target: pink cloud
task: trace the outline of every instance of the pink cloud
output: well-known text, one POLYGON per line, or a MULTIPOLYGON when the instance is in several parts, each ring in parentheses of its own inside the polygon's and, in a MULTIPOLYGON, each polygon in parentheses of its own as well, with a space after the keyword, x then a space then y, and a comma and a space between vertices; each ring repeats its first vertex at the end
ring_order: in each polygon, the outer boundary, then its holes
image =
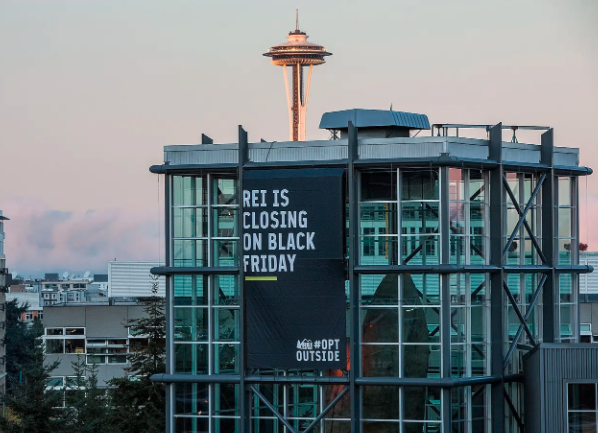
POLYGON ((26 276, 30 273, 91 270, 97 272, 107 272, 107 261, 116 259, 123 260, 157 260, 164 255, 160 250, 163 246, 163 222, 159 221, 158 214, 152 215, 120 209, 104 209, 81 211, 72 211, 57 209, 35 199, 12 198, 1 205, 5 215, 11 220, 5 223, 5 252, 9 269, 26 276))

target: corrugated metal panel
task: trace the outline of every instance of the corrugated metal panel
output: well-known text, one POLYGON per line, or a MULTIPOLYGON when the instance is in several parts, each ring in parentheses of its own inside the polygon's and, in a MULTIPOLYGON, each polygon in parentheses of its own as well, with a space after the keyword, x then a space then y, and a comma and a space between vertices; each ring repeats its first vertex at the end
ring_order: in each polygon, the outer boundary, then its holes
MULTIPOLYGON (((488 140, 453 137, 433 137, 359 138, 359 158, 364 159, 381 159, 437 157, 444 152, 456 157, 483 159, 488 159, 488 140)), ((249 160, 255 162, 288 162, 340 160, 347 158, 347 139, 297 142, 267 142, 249 144, 249 160)), ((165 161, 172 165, 199 164, 238 163, 238 144, 205 145, 181 145, 165 147, 165 161)), ((522 143, 503 142, 503 160, 512 163, 523 163, 540 164, 540 146, 522 143)), ((555 164, 560 165, 577 165, 578 153, 576 149, 568 149, 558 148, 555 154, 555 164)))
POLYGON ((449 154, 453 156, 480 159, 488 159, 488 141, 484 140, 463 138, 455 138, 447 137, 448 149, 449 154))
POLYGON ((541 146, 521 143, 517 143, 503 142, 503 160, 510 162, 532 163, 539 164, 540 162, 540 147, 541 146))
POLYGON ((227 144, 211 145, 205 144, 203 145, 187 145, 165 146, 165 161, 171 165, 194 164, 208 164, 231 163, 237 163, 238 159, 238 144, 227 144))
POLYGON ((531 401, 532 408, 526 404, 526 433, 560 433, 566 431, 566 417, 567 409, 566 392, 567 382, 586 381, 598 382, 598 346, 587 344, 541 344, 532 353, 524 357, 526 403, 531 401), (528 383, 533 377, 527 378, 528 373, 533 375, 540 371, 539 381, 543 389, 541 393, 537 394, 538 388, 528 383))
POLYGON ((359 159, 382 159, 405 158, 438 157, 445 147, 445 142, 444 138, 427 137, 423 138, 415 138, 363 139, 359 140, 359 159))
POLYGON ((249 160, 255 162, 270 162, 317 161, 322 161, 346 159, 348 155, 348 145, 347 140, 322 140, 321 141, 291 142, 251 143, 249 146, 249 160))
POLYGON ((577 166, 579 163, 579 149, 573 148, 555 147, 554 152, 554 161, 555 165, 560 165, 577 166))
POLYGON ((349 120, 357 127, 376 127, 395 126, 416 129, 430 129, 429 121, 427 116, 423 114, 386 110, 354 109, 350 110, 346 110, 324 113, 321 120, 319 129, 347 129, 349 120))
MULTIPOLYGON (((146 297, 151 296, 152 280, 150 272, 151 267, 164 266, 164 263, 156 262, 136 262, 112 261, 108 264, 109 285, 108 297, 146 297)), ((162 276, 158 278, 159 284, 158 296, 165 296, 165 277, 162 276)))

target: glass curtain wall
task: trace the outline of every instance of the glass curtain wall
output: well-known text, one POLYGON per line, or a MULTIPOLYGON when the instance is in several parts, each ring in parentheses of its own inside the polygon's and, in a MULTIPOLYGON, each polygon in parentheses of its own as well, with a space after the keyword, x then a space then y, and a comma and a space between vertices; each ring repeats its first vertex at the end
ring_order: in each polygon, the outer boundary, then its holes
MULTIPOLYGON (((358 174, 359 190, 358 264, 372 266, 409 266, 408 271, 360 274, 357 281, 360 297, 359 377, 390 377, 413 379, 461 378, 490 375, 489 274, 482 271, 468 272, 460 266, 481 266, 489 264, 489 174, 479 169, 428 168, 363 170, 358 174), (416 266, 455 265, 454 273, 443 275, 416 266), (450 309, 448 322, 441 321, 446 309, 450 309)), ((174 296, 171 309, 175 330, 172 345, 175 373, 200 374, 239 374, 239 277, 230 275, 195 275, 190 273, 169 277, 174 296)), ((446 393, 433 386, 361 386, 357 396, 345 395, 314 431, 337 433, 350 432, 350 398, 360 398, 363 432, 441 432, 443 423, 449 423, 453 432, 489 431, 489 385, 455 388, 446 393), (450 420, 442 419, 447 404, 450 408, 450 420)), ((173 176, 171 191, 171 265, 178 267, 214 267, 238 265, 239 257, 237 182, 232 175, 207 174, 200 176, 173 176)), ((503 236, 506 264, 517 266, 542 264, 528 232, 529 228, 541 245, 541 193, 532 198, 540 176, 524 173, 505 173, 512 194, 505 194, 503 212, 503 236), (513 233, 519 222, 518 208, 528 208, 527 227, 523 224, 513 233)), ((239 431, 239 390, 236 384, 175 384, 174 405, 177 432, 194 431, 229 432, 239 431)), ((260 385, 256 387, 298 431, 307 427, 342 390, 343 386, 296 384, 260 385)), ((558 177, 557 223, 559 264, 576 264, 578 259, 577 230, 577 187, 574 178, 558 177)), ((505 280, 522 314, 529 316, 528 324, 537 340, 542 338, 542 296, 532 311, 527 311, 542 273, 506 273, 505 280)), ((577 337, 575 329, 576 275, 561 272, 557 277, 561 339, 573 341, 577 337)), ((253 432, 284 432, 286 428, 254 394, 250 411, 253 432)), ((347 375, 345 370, 254 370, 251 375, 308 377, 347 375)), ((520 322, 508 300, 505 304, 505 352, 516 337, 520 322)), ((518 352, 506 371, 520 372, 520 357, 518 352)), ((518 338, 519 343, 530 344, 525 331, 518 338)), ((518 389, 510 393, 519 407, 518 389)))
MULTIPOLYGON (((174 364, 174 373, 199 374, 237 374, 240 354, 238 277, 230 275, 175 275, 170 278, 174 293, 171 313, 174 320, 175 331, 173 340, 174 364)), ((201 176, 173 176, 172 181, 172 264, 177 267, 230 266, 238 263, 237 247, 238 243, 236 220, 239 208, 237 197, 237 182, 232 176, 210 175, 201 176)), ((175 397, 174 406, 177 432, 200 431, 239 432, 238 394, 238 384, 214 384, 210 385, 185 383, 175 385, 175 397)))
MULTIPOLYGON (((439 274, 414 272, 394 274, 362 274, 359 278, 361 321, 361 375, 365 377, 442 378, 444 362, 449 364, 452 378, 489 375, 488 350, 488 274, 454 273, 444 280, 439 274), (442 324, 442 284, 449 284, 450 324, 442 324), (443 353, 442 326, 450 326, 450 353, 443 353)), ((450 256, 444 263, 464 265, 488 263, 488 230, 487 175, 479 170, 449 170, 449 185, 442 185, 440 169, 367 170, 360 173, 359 205, 360 265, 437 265, 443 263, 440 255, 442 242, 450 242, 450 256), (447 188, 450 199, 449 209, 440 209, 441 188, 447 188), (449 217, 450 233, 441 233, 441 220, 449 217)), ((382 432, 441 432, 443 395, 440 389, 432 387, 407 387, 367 386, 362 388, 363 431, 382 432)), ((454 389, 450 395, 452 430, 456 432, 485 431, 488 420, 485 408, 486 386, 454 389)))

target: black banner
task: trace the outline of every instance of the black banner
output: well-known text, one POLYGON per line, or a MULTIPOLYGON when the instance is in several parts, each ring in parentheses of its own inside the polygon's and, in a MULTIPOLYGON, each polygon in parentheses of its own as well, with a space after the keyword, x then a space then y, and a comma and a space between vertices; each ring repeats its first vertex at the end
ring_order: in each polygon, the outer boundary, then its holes
POLYGON ((303 368, 346 369, 346 318, 344 252, 345 223, 344 214, 345 206, 342 169, 258 170, 245 172, 242 202, 243 244, 242 265, 244 269, 244 285, 246 304, 246 356, 248 368, 303 368))

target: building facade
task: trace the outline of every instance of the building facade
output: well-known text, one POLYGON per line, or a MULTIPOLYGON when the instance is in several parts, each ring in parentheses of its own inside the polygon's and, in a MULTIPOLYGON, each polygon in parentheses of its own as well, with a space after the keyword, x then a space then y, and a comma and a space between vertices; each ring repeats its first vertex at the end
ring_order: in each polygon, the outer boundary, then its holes
MULTIPOLYGON (((166 277, 167 321, 167 373, 153 379, 167 383, 168 432, 437 432, 522 432, 524 420, 524 355, 540 343, 564 345, 579 341, 579 276, 592 268, 578 263, 578 178, 592 172, 579 164, 577 149, 554 147, 552 128, 488 125, 486 139, 464 138, 458 133, 478 125, 432 125, 430 136, 416 135, 417 130, 430 130, 427 116, 393 111, 350 110, 325 114, 320 127, 333 131, 338 140, 277 143, 248 143, 246 132, 240 126, 238 144, 166 146, 164 163, 149 170, 166 176, 166 265, 152 271, 166 277), (347 365, 336 369, 248 368, 247 342, 255 337, 247 334, 247 268, 243 262, 246 204, 241 202, 246 177, 276 169, 300 174, 314 168, 343 169, 345 205, 337 207, 331 202, 329 212, 344 215, 346 261, 345 306, 347 365), (503 130, 527 129, 541 132, 540 145, 502 141, 503 130)), ((570 427, 564 416, 563 432, 570 427)))
POLYGON ((47 365, 57 360, 61 363, 52 373, 49 386, 59 389, 68 388, 73 382, 74 375, 72 363, 77 361, 78 357, 88 365, 97 365, 98 385, 102 389, 108 387, 107 383, 110 379, 126 376, 125 368, 129 366, 126 355, 147 344, 147 338, 131 335, 126 323, 131 320, 144 317, 144 307, 138 304, 104 305, 83 304, 63 306, 50 305, 44 308, 44 325, 45 331, 43 336, 47 365))

